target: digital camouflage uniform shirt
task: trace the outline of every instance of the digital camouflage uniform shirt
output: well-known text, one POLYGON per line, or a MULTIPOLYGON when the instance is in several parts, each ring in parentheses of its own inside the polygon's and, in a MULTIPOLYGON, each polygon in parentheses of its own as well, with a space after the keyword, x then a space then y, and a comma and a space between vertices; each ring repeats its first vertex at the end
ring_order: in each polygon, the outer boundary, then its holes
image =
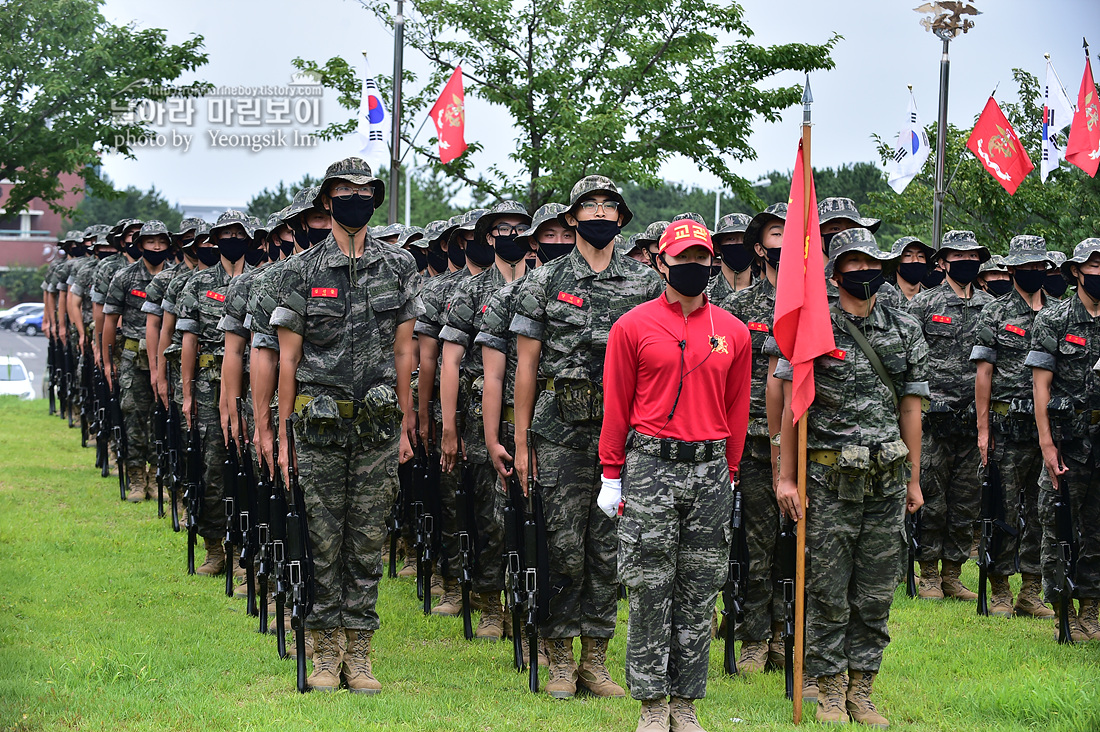
POLYGON ((91 335, 87 328, 93 321, 91 290, 95 271, 98 260, 93 257, 88 257, 83 260, 80 265, 70 277, 71 282, 69 289, 70 294, 81 298, 81 309, 83 322, 86 327, 86 337, 90 339, 91 335))

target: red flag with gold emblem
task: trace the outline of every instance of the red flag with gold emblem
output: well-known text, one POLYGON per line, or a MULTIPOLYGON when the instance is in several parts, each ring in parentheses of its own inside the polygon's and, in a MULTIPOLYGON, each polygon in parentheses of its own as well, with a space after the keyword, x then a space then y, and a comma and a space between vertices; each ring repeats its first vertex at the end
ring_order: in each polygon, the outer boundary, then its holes
POLYGON ((1077 110, 1074 116, 1066 148, 1066 160, 1084 171, 1090 176, 1095 177, 1100 161, 1100 106, 1089 58, 1086 55, 1086 65, 1079 91, 1077 110))
POLYGON ((467 148, 464 138, 464 93, 461 66, 457 66, 430 112, 437 131, 440 160, 444 164, 448 163, 462 155, 467 148))
POLYGON ((991 175, 1012 196, 1026 175, 1035 168, 1014 130, 992 95, 987 102, 968 141, 967 146, 991 175))

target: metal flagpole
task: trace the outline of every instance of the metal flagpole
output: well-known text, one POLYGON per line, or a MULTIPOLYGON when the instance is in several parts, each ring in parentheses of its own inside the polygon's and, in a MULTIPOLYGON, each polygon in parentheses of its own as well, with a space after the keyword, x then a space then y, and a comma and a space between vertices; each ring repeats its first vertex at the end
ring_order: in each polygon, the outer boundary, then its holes
POLYGON ((394 24, 394 35, 395 41, 392 104, 391 161, 389 175, 389 199, 388 224, 398 223, 398 195, 399 171, 401 162, 400 147, 401 119, 401 90, 403 70, 403 37, 404 29, 403 0, 396 0, 396 12, 394 24))
POLYGON ((405 208, 404 215, 406 227, 411 226, 411 175, 415 158, 405 167, 405 208))

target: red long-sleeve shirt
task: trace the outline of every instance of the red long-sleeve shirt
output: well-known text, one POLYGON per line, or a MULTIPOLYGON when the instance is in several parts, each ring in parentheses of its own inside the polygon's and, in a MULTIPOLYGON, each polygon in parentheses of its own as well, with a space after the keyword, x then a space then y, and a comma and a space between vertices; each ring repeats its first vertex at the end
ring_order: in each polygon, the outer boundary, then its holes
POLYGON ((751 342, 748 330, 739 319, 708 302, 685 318, 680 303, 669 301, 665 294, 631 310, 614 323, 609 336, 604 367, 604 415, 599 443, 599 455, 605 478, 619 478, 625 458, 625 443, 629 428, 643 434, 691 442, 726 439, 726 455, 732 477, 740 462, 748 426, 751 364, 751 342), (681 351, 683 351, 682 389, 677 403, 677 391, 681 381, 681 351), (672 419, 668 418, 675 402, 676 406, 672 419))

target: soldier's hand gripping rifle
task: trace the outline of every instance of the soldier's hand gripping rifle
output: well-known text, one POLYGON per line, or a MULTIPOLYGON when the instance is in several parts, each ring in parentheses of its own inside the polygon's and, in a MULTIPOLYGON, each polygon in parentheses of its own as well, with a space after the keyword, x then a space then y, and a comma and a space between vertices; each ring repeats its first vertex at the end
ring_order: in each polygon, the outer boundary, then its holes
POLYGON ((730 675, 738 674, 735 649, 736 629, 744 617, 744 596, 749 564, 747 541, 743 518, 743 492, 738 481, 733 486, 733 506, 731 514, 731 543, 726 581, 722 588, 723 606, 722 614, 725 620, 725 631, 723 665, 726 673, 730 675))
POLYGON ((907 552, 906 590, 908 598, 915 599, 919 596, 916 567, 921 538, 921 508, 915 512, 905 514, 905 525, 907 552))
POLYGON ((228 598, 234 595, 234 547, 241 548, 238 493, 240 489, 238 482, 239 467, 238 462, 238 454, 232 431, 231 421, 229 427, 227 456, 224 462, 222 475, 224 488, 223 501, 225 520, 225 528, 224 547, 226 567, 225 578, 225 593, 228 598))
POLYGON ((185 471, 186 477, 184 498, 187 504, 187 562, 188 574, 195 575, 195 549, 197 538, 197 527, 204 510, 205 490, 203 475, 203 448, 200 428, 198 423, 197 402, 194 393, 194 384, 192 380, 192 396, 190 408, 188 437, 185 452, 185 471))
POLYGON ((507 502, 504 508, 505 547, 506 554, 505 571, 505 606, 511 617, 514 665, 517 671, 523 671, 527 666, 522 647, 522 634, 520 630, 523 623, 524 607, 527 597, 524 587, 523 535, 524 529, 525 499, 517 478, 514 474, 506 479, 507 495, 507 502))
MULTIPOLYGON (((796 523, 785 517, 779 537, 776 554, 784 607, 784 616, 783 627, 785 691, 787 699, 793 699, 796 692, 794 688, 794 651, 795 629, 795 585, 797 546, 796 523)), ((802 693, 800 688, 796 693, 802 693)))
POLYGON ((236 406, 238 421, 238 438, 230 447, 237 450, 237 484, 238 496, 239 566, 245 570, 246 602, 246 612, 254 617, 259 617, 256 587, 255 560, 258 550, 258 545, 255 527, 259 496, 251 458, 242 398, 238 396, 236 406))
POLYGON ((309 690, 306 679, 305 636, 305 622, 312 605, 310 596, 311 578, 310 558, 308 552, 308 536, 302 494, 295 465, 296 459, 293 426, 288 419, 287 432, 288 449, 287 454, 287 466, 291 495, 290 508, 286 518, 289 586, 292 604, 291 613, 291 625, 295 634, 297 677, 297 690, 303 694, 309 690))
MULTIPOLYGON (((126 497, 128 480, 125 467, 125 460, 128 450, 126 428, 120 404, 121 397, 119 374, 116 370, 112 375, 111 383, 110 408, 112 432, 115 443, 116 463, 120 492, 120 500, 125 501, 126 497)), ((109 346, 108 351, 108 358, 113 359, 113 346, 109 346)))
MULTIPOLYGON (((471 602, 475 538, 474 537, 474 521, 472 513, 474 472, 468 464, 463 462, 463 473, 455 492, 456 517, 457 523, 456 539, 458 544, 460 567, 460 582, 462 598, 462 611, 464 638, 471 641, 474 637, 471 602)), ((424 590, 430 595, 430 586, 424 590)))
POLYGON ((275 580, 274 600, 275 600, 277 650, 281 659, 288 656, 286 648, 285 608, 289 590, 289 580, 287 568, 287 516, 289 512, 285 489, 282 478, 282 472, 277 464, 272 467, 273 478, 271 482, 270 508, 271 524, 271 550, 272 568, 275 580))
MULTIPOLYGON (((1057 564, 1055 579, 1058 584, 1059 609, 1058 616, 1058 644, 1073 644, 1070 617, 1076 586, 1075 576, 1078 553, 1079 549, 1068 482, 1069 474, 1068 470, 1060 476, 1050 476, 1052 480, 1057 480, 1057 490, 1054 503, 1055 531, 1055 548, 1057 564)), ((1052 424, 1051 429, 1058 449, 1059 459, 1062 464, 1062 426, 1052 424)))

